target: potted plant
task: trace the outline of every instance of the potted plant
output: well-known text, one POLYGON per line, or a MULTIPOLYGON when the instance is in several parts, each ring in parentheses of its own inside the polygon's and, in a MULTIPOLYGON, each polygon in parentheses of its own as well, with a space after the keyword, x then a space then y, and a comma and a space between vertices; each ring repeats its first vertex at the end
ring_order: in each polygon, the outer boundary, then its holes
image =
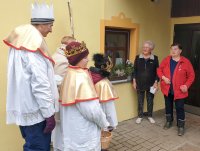
POLYGON ((110 80, 114 81, 117 80, 121 80, 126 79, 125 66, 124 64, 118 64, 114 66, 111 71, 110 80))
POLYGON ((131 80, 132 79, 132 75, 134 68, 134 67, 133 63, 129 60, 126 61, 125 72, 128 80, 131 80))
POLYGON ((130 81, 132 77, 133 68, 133 64, 129 59, 128 61, 127 59, 126 64, 118 64, 113 67, 111 71, 111 73, 110 80, 114 81, 117 80, 121 80, 128 79, 130 81))

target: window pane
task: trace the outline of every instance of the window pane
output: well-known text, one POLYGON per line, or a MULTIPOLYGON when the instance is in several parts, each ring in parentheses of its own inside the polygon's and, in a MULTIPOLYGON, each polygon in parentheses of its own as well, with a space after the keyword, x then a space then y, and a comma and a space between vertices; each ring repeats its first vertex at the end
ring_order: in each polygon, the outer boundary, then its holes
POLYGON ((115 63, 116 65, 121 64, 125 64, 125 51, 121 50, 117 50, 116 52, 115 50, 115 63))
POLYGON ((111 73, 110 79, 113 80, 117 80, 126 79, 127 77, 126 72, 126 61, 128 57, 129 51, 130 32, 129 30, 123 29, 114 29, 108 28, 107 30, 106 28, 105 39, 105 53, 106 55, 111 57, 114 65, 112 70, 111 73))
POLYGON ((126 44, 127 40, 126 42, 126 36, 128 36, 122 33, 113 33, 109 32, 107 33, 106 34, 106 39, 105 43, 106 47, 126 47, 127 43, 126 44))

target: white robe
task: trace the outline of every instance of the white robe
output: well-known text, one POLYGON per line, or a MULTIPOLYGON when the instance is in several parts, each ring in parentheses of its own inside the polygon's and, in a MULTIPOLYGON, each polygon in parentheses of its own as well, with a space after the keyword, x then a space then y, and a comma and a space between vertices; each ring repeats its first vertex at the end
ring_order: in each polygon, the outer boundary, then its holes
MULTIPOLYGON (((62 109, 59 109, 59 112, 55 114, 56 126, 52 132, 51 140, 52 142, 54 151, 63 151, 64 146, 63 137, 63 132, 61 128, 60 114, 60 110, 62 109)), ((60 105, 59 108, 61 108, 61 107, 60 105)))
MULTIPOLYGON (((118 124, 118 122, 115 108, 115 104, 114 101, 119 98, 118 97, 115 91, 113 86, 109 80, 107 79, 109 78, 104 78, 102 79, 96 83, 95 82, 95 87, 97 94, 99 97, 101 106, 103 110, 106 115, 106 117, 110 125, 111 126, 115 128, 118 124)), ((93 76, 93 72, 91 72, 92 74, 93 76)), ((94 75, 93 79, 95 77, 94 75)), ((106 130, 105 128, 104 130, 106 130)))
MULTIPOLYGON (((106 102, 102 102, 101 105, 102 109, 106 115, 106 118, 110 125, 110 126, 114 127, 114 130, 118 124, 117 116, 114 102, 113 100, 106 102)), ((107 130, 106 128, 105 130, 107 130)))
POLYGON ((7 113, 7 124, 14 124, 23 126, 27 126, 36 124, 55 114, 55 103, 58 102, 58 92, 55 80, 54 79, 54 73, 52 63, 48 59, 44 57, 38 52, 30 52, 22 50, 17 50, 11 47, 9 52, 8 69, 8 74, 7 97, 7 107, 6 105, 7 113))
MULTIPOLYGON (((69 64, 67 59, 65 55, 63 50, 59 48, 58 47, 56 51, 52 56, 53 60, 55 61, 54 70, 55 74, 61 76, 63 79, 66 73, 67 68, 69 64)), ((62 44, 61 46, 63 47, 62 44)))
MULTIPOLYGON (((52 56, 53 60, 54 58, 55 64, 54 66, 55 76, 58 88, 59 89, 61 84, 62 84, 63 79, 66 73, 67 68, 69 64, 67 59, 65 55, 63 50, 59 48, 58 47, 56 51, 52 56)), ((55 115, 56 123, 56 127, 54 129, 52 133, 52 138, 51 138, 53 145, 54 151, 62 151, 63 147, 63 133, 61 129, 60 116, 60 112, 56 113, 55 115)), ((65 46, 61 44, 61 47, 65 46)), ((60 106, 58 107, 60 108, 60 106)), ((58 110, 60 111, 60 109, 58 110)))
POLYGON ((54 143, 52 144, 56 145, 54 151, 58 151, 58 149, 61 151, 100 151, 101 149, 101 144, 100 140, 101 134, 101 130, 109 125, 99 103, 99 100, 94 100, 92 101, 82 102, 75 105, 69 106, 67 107, 61 106, 60 111, 60 117, 61 121, 60 125, 55 126, 57 127, 54 132, 56 135, 54 139, 54 143), (60 138, 64 138, 61 141, 60 138), (56 143, 55 141, 60 141, 56 143), (58 144, 61 142, 63 143, 58 144))

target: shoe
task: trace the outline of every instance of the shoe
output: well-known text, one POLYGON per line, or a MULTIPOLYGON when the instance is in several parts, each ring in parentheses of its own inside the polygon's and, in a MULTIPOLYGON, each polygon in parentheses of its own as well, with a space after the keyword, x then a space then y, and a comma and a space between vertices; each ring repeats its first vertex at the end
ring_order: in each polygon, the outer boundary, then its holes
POLYGON ((156 123, 155 122, 155 121, 152 117, 148 117, 149 122, 152 124, 156 123))
POLYGON ((140 124, 143 118, 137 118, 136 121, 137 124, 140 124))
POLYGON ((172 127, 172 122, 166 122, 163 128, 166 130, 172 127))
POLYGON ((185 120, 178 120, 178 124, 177 122, 178 128, 178 136, 183 136, 185 132, 185 127, 184 129, 185 124, 185 120))
POLYGON ((169 114, 167 115, 166 116, 166 122, 163 128, 166 130, 172 127, 173 121, 173 117, 169 114))
POLYGON ((185 127, 178 127, 178 136, 183 136, 185 131, 184 128, 185 127))

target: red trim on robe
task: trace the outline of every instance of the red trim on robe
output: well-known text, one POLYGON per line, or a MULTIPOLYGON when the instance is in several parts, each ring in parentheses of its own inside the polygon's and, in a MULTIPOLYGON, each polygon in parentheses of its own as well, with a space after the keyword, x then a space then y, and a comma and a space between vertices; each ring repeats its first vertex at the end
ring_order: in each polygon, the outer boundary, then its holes
POLYGON ((110 101, 114 101, 120 98, 118 97, 116 98, 111 98, 107 100, 99 100, 101 104, 102 103, 109 102, 110 101))
MULTIPOLYGON (((94 98, 84 99, 76 99, 75 102, 71 103, 69 103, 65 104, 61 103, 62 106, 68 106, 73 105, 77 103, 89 101, 92 101, 100 98, 98 97, 94 98)), ((59 100, 59 102, 62 102, 62 100, 59 100)))
POLYGON ((26 50, 30 52, 36 52, 38 50, 39 52, 40 50, 40 52, 43 56, 49 60, 54 64, 55 64, 54 60, 44 54, 42 50, 39 48, 37 48, 37 50, 31 50, 26 48, 22 46, 21 46, 18 48, 7 42, 8 41, 3 40, 4 43, 9 46, 16 49, 17 50, 26 50))
POLYGON ((70 65, 68 67, 75 69, 79 69, 88 70, 88 68, 82 68, 78 66, 74 66, 70 65))

